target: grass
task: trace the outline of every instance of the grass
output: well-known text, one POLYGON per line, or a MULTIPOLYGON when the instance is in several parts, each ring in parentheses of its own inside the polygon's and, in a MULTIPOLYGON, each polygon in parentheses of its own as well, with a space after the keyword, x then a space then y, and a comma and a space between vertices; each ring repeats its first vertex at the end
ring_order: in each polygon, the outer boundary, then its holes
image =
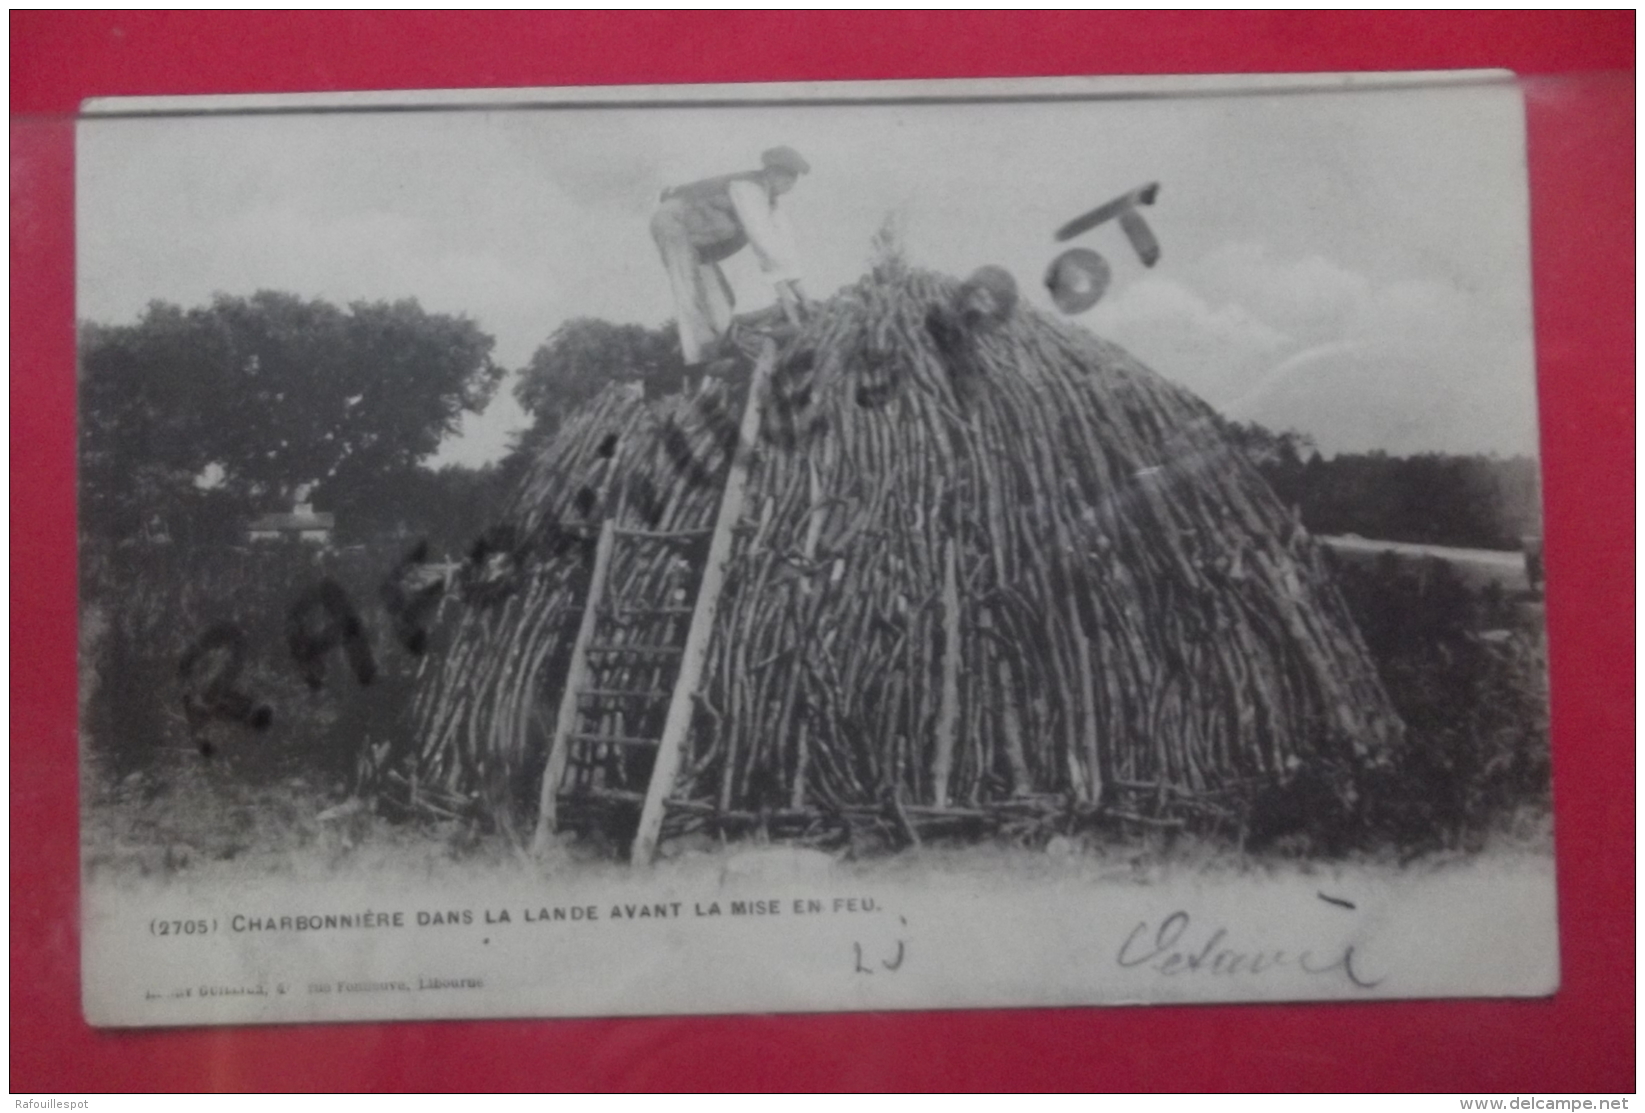
POLYGON ((321 876, 360 870, 424 868, 475 860, 500 851, 457 823, 422 827, 390 824, 366 810, 347 807, 333 788, 301 777, 291 777, 270 785, 254 786, 236 778, 233 768, 205 760, 192 751, 179 751, 154 768, 130 773, 116 781, 92 771, 83 805, 82 838, 83 869, 87 880, 127 877, 162 878, 194 875, 321 876))
MULTIPOLYGON (((88 761, 82 835, 84 875, 88 883, 169 882, 222 883, 263 879, 420 878, 528 873, 589 875, 627 873, 608 846, 564 836, 542 859, 530 859, 507 839, 459 821, 394 823, 343 797, 339 789, 298 775, 264 785, 248 784, 228 765, 179 749, 155 767, 115 779, 88 761)), ((990 841, 966 844, 934 841, 896 854, 844 856, 744 840, 725 844, 695 837, 663 845, 664 868, 689 872, 766 872, 775 877, 827 868, 891 882, 935 874, 984 873, 1025 881, 1076 877, 1093 882, 1147 885, 1186 875, 1226 879, 1299 875, 1349 868, 1392 871, 1413 865, 1394 850, 1364 851, 1329 860, 1278 849, 1251 853, 1226 841, 1187 835, 1090 833, 1054 837, 1040 849, 990 841)), ((1428 853, 1415 863, 1432 867, 1477 856, 1540 857, 1552 855, 1551 819, 1545 808, 1526 807, 1496 826, 1478 850, 1428 853)))

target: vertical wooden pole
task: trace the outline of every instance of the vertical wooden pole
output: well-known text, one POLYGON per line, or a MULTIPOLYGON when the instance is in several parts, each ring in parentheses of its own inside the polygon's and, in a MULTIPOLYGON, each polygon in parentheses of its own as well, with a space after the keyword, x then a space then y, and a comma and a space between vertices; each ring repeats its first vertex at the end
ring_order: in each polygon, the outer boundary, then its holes
POLYGON ((614 540, 614 522, 609 518, 601 525, 590 582, 553 733, 540 791, 538 818, 532 844, 532 854, 539 854, 545 849, 557 826, 557 793, 567 762, 570 744, 569 737, 577 722, 579 693, 588 683, 588 646, 592 641, 597 621, 597 611, 603 599, 614 540))
POLYGON ((1103 780, 1100 765, 1100 730, 1097 705, 1094 688, 1095 674, 1089 641, 1080 625, 1077 608, 1071 616, 1079 671, 1081 714, 1083 722, 1084 744, 1088 768, 1089 800, 1094 803, 1102 802, 1103 780))
POLYGON ((710 639, 734 539, 734 529, 741 517, 747 484, 755 457, 762 409, 776 357, 775 343, 765 340, 756 364, 704 569, 696 603, 635 838, 631 850, 631 866, 648 867, 655 856, 668 797, 672 794, 695 707, 695 698, 709 649, 710 639))
MULTIPOLYGON (((814 457, 807 459, 808 478, 809 512, 802 554, 809 566, 814 560, 821 533, 823 515, 820 511, 822 496, 821 480, 814 457)), ((789 804, 793 810, 798 811, 804 808, 809 750, 809 727, 807 718, 803 717, 797 730, 795 768, 789 804)), ((809 573, 803 583, 801 592, 809 617, 811 613, 812 597, 817 589, 809 573)))
MULTIPOLYGON (((1012 681, 1012 674, 1007 664, 996 655, 995 649, 991 648, 985 651, 992 664, 992 679, 995 683, 1006 757, 1012 773, 1012 794, 1017 797, 1028 795, 1032 789, 1032 781, 1023 745, 1022 730, 1018 715, 1019 694, 1012 681)), ((986 631, 994 629, 992 611, 984 609, 979 617, 979 626, 986 631)))
MULTIPOLYGON (((1055 665, 1059 701, 1066 710, 1064 755, 1070 784, 1076 802, 1082 804, 1091 802, 1088 780, 1083 773, 1080 755, 1085 744, 1083 703, 1078 691, 1071 691, 1063 682, 1065 678, 1060 667, 1055 665)), ((1075 683, 1085 672, 1089 664, 1077 631, 1069 636, 1075 647, 1075 683)))
POLYGON ((950 799, 950 784, 959 713, 959 672, 961 652, 960 609, 957 582, 957 559, 955 543, 950 539, 945 545, 942 615, 944 638, 939 711, 936 726, 936 754, 933 774, 934 802, 938 807, 946 806, 950 799))

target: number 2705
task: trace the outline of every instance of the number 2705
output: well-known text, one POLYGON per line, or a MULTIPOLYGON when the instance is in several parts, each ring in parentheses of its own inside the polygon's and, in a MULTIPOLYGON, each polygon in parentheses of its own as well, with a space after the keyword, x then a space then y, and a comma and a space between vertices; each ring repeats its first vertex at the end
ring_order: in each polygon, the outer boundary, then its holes
POLYGON ((153 920, 150 925, 151 934, 159 936, 184 935, 202 935, 211 933, 215 927, 215 920, 197 919, 195 920, 153 920))

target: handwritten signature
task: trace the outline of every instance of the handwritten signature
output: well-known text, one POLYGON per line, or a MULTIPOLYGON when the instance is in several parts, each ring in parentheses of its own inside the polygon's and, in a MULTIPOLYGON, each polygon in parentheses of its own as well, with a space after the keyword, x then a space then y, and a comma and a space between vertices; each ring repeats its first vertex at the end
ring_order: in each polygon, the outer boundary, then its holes
POLYGON ((1165 976, 1202 974, 1216 977, 1259 976, 1276 969, 1292 969, 1311 976, 1341 975, 1358 989, 1371 990, 1382 984, 1383 978, 1369 979, 1356 966, 1355 948, 1350 943, 1319 958, 1312 949, 1293 951, 1270 947, 1242 947, 1229 943, 1229 931, 1220 925, 1207 934, 1196 928, 1188 912, 1179 910, 1166 917, 1153 929, 1147 921, 1138 922, 1119 949, 1115 960, 1121 968, 1148 967, 1165 976))

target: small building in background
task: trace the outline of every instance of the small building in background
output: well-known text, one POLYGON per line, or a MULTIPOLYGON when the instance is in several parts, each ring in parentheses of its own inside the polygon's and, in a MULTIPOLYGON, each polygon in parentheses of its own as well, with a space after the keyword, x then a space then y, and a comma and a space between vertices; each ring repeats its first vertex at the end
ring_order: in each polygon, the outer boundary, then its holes
POLYGON ((329 512, 315 512, 309 502, 297 502, 290 513, 267 514, 253 520, 247 527, 247 539, 252 543, 294 539, 318 545, 330 545, 334 526, 334 515, 329 512))

